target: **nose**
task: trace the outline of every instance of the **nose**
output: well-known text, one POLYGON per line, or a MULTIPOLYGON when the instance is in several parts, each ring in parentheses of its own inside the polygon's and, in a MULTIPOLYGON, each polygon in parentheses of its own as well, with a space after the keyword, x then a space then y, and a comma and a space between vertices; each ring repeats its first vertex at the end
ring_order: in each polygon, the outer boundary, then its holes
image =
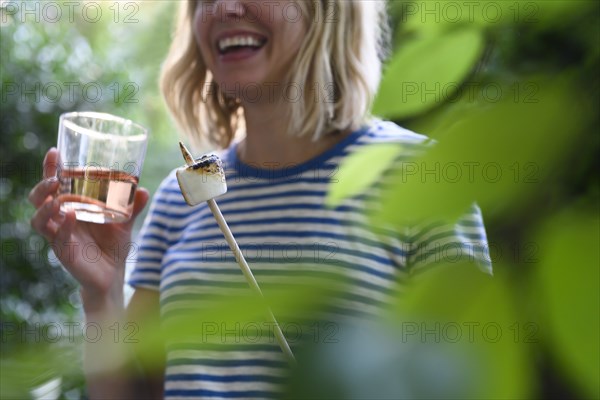
POLYGON ((216 14, 221 20, 234 19, 243 17, 246 12, 244 2, 240 0, 215 0, 214 5, 216 14))

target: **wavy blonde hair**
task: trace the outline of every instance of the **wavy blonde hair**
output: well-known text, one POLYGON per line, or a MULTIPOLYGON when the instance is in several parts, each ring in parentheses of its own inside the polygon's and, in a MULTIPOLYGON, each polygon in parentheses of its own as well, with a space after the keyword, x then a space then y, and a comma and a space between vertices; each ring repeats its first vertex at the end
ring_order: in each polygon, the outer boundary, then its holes
MULTIPOLYGON (((288 102, 289 135, 312 135, 315 140, 330 132, 354 129, 365 123, 370 116, 369 111, 380 81, 382 62, 387 52, 389 34, 385 0, 308 0, 296 2, 307 25, 307 33, 288 76, 288 82, 304 83, 304 95, 297 102, 288 102)), ((225 148, 230 145, 237 131, 244 127, 243 110, 238 100, 226 96, 219 90, 203 60, 194 37, 193 20, 196 7, 199 1, 189 0, 180 5, 175 32, 170 49, 161 71, 160 87, 168 108, 182 131, 197 145, 225 148)))

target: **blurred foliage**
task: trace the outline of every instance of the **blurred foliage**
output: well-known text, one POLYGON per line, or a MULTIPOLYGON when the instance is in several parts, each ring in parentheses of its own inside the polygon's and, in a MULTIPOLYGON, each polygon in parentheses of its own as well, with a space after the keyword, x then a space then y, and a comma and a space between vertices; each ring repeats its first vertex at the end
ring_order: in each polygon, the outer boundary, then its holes
POLYGON ((598 247, 600 242, 599 219, 597 211, 578 207, 577 210, 569 208, 550 218, 541 225, 537 240, 544 251, 541 255, 540 264, 534 272, 535 282, 532 289, 539 294, 541 319, 548 330, 547 335, 548 344, 553 350, 563 372, 591 397, 598 397, 599 387, 600 322, 600 313, 598 299, 600 276, 599 268, 600 258, 598 247))
MULTIPOLYGON (((494 279, 483 275, 470 265, 445 265, 419 274, 392 310, 385 326, 346 326, 338 343, 320 343, 298 350, 299 368, 294 372, 287 398, 596 398, 600 396, 598 236, 598 127, 600 35, 599 3, 591 1, 513 1, 509 2, 391 1, 390 6, 394 44, 374 112, 436 139, 438 143, 409 162, 398 162, 402 147, 375 146, 348 159, 329 195, 330 205, 367 189, 389 168, 390 183, 384 187, 382 205, 371 217, 401 226, 408 217, 436 215, 452 219, 475 199, 482 207, 488 229, 495 274, 494 279), (460 179, 425 180, 420 172, 454 164, 463 172, 460 179), (441 340, 433 334, 422 336, 422 329, 436 325, 463 330, 457 340, 441 340), (500 177, 493 176, 479 168, 490 163, 499 166, 500 177), (356 168, 365 162, 378 166, 374 170, 356 168), (469 163, 479 163, 472 175, 467 174, 469 163)), ((34 209, 23 199, 41 176, 40 164, 46 149, 55 144, 58 115, 65 110, 101 110, 125 116, 151 128, 151 138, 141 184, 153 190, 170 169, 178 165, 177 149, 169 150, 174 135, 156 88, 158 68, 167 48, 174 5, 168 2, 134 2, 140 7, 114 13, 116 2, 102 2, 103 18, 91 24, 76 13, 75 21, 35 23, 31 18, 4 8, 0 28, 2 95, 0 110, 2 174, 0 178, 2 327, 1 397, 35 397, 29 390, 57 377, 62 399, 83 396, 79 357, 80 331, 75 328, 74 342, 65 334, 54 344, 53 324, 81 321, 76 286, 56 261, 42 239, 31 231, 27 222, 34 209), (97 101, 89 101, 98 86, 103 94, 97 101), (71 97, 66 84, 77 83, 71 97), (57 85, 64 92, 53 102, 57 85), (88 94, 80 89, 88 83, 88 94)), ((308 311, 332 289, 314 287, 268 297, 278 316, 290 310, 308 311)), ((245 321, 261 307, 253 299, 233 299, 211 310, 205 319, 213 321, 245 321)), ((170 321, 165 334, 196 335, 198 327, 185 318, 170 321)), ((150 359, 155 355, 156 339, 152 334, 145 346, 150 359)))
MULTIPOLYGON (((372 215, 374 221, 403 225, 410 219, 432 217, 453 221, 476 199, 486 217, 495 278, 488 281, 471 266, 444 265, 419 275, 403 297, 396 316, 405 332, 416 322, 419 327, 459 324, 464 335, 469 322, 497 324, 505 330, 499 341, 481 340, 471 343, 463 336, 457 343, 432 340, 404 342, 394 347, 393 339, 384 344, 397 356, 388 355, 387 369, 379 369, 379 376, 408 369, 400 354, 412 354, 415 345, 422 354, 411 361, 429 365, 419 372, 417 381, 429 383, 421 386, 393 375, 403 383, 390 392, 386 386, 364 382, 378 398, 393 398, 395 393, 404 398, 522 398, 563 397, 598 398, 600 394, 600 292, 599 261, 598 124, 600 44, 599 4, 595 2, 463 2, 391 2, 395 24, 395 48, 375 104, 375 112, 436 139, 438 143, 406 161, 403 148, 388 149, 384 158, 376 147, 349 157, 338 175, 354 177, 331 187, 328 200, 333 207, 346 197, 368 190, 376 178, 355 172, 359 165, 385 163, 391 177, 383 192, 383 199, 372 215), (458 374, 446 385, 443 372, 429 376, 437 364, 466 371, 463 381, 458 374), (485 15, 485 8, 496 13, 485 15)), ((401 329, 390 327, 385 334, 403 338, 401 329)), ((342 356, 335 362, 327 361, 329 369, 342 368, 342 356)), ((364 354, 378 346, 365 345, 364 354)))

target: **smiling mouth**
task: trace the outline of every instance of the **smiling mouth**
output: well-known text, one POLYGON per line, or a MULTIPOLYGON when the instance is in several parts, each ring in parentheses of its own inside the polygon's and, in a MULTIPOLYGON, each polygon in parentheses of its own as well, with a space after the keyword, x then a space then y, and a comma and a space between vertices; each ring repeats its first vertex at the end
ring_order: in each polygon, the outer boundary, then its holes
POLYGON ((263 47, 268 39, 252 35, 237 35, 235 36, 228 37, 218 40, 217 46, 219 54, 223 55, 243 50, 247 50, 256 51, 263 47))

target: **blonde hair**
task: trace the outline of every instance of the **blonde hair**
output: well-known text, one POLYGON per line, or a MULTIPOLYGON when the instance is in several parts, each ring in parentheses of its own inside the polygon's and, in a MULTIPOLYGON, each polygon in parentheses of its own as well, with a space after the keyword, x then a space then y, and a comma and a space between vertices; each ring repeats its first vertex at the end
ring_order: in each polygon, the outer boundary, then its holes
MULTIPOLYGON (((309 0, 296 2, 307 26, 306 36, 290 70, 289 82, 304 85, 304 95, 296 102, 288 101, 289 135, 311 135, 316 140, 326 133, 356 128, 365 123, 369 116, 369 111, 380 81, 382 61, 386 53, 388 36, 386 6, 384 0, 309 0)), ((238 100, 226 96, 219 90, 203 60, 194 37, 193 22, 197 1, 190 0, 180 5, 176 28, 170 49, 161 71, 160 88, 169 109, 182 131, 198 145, 225 148, 229 146, 239 128, 244 126, 243 111, 238 100)))

